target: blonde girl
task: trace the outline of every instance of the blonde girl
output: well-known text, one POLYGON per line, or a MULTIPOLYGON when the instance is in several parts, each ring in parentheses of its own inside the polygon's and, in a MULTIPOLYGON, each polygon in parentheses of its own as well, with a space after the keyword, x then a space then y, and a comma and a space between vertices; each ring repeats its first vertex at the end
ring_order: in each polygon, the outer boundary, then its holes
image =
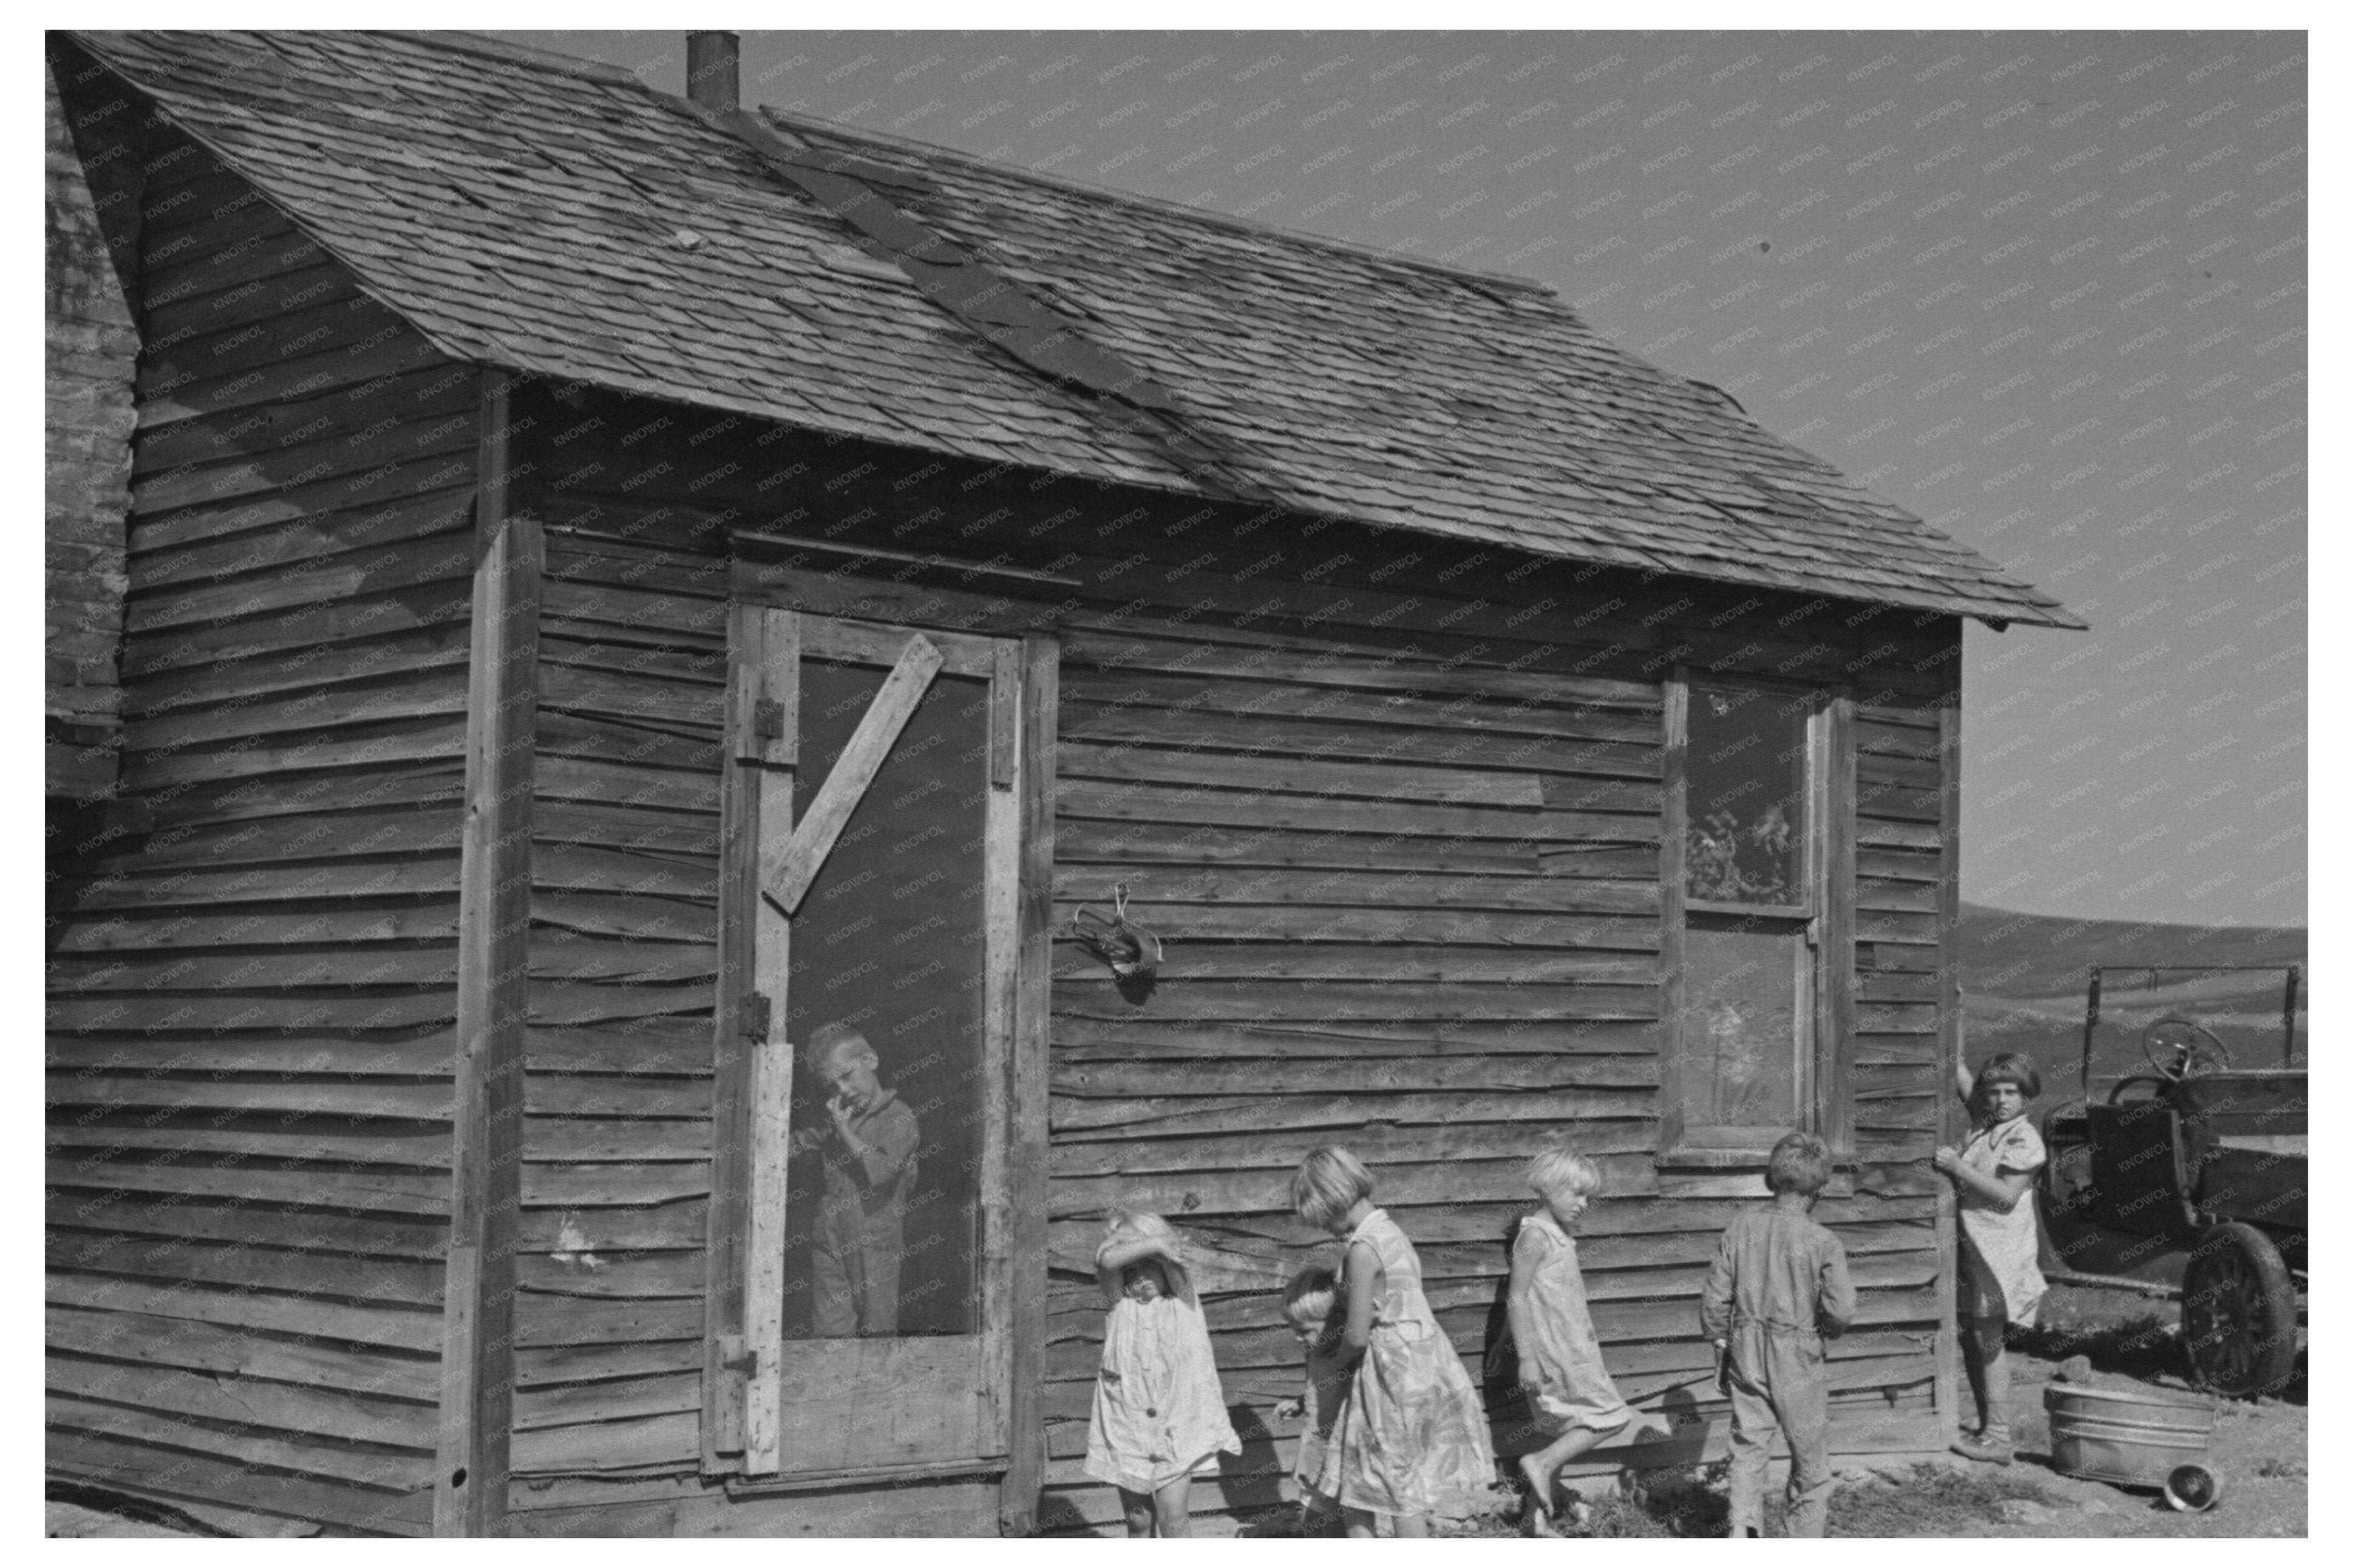
POLYGON ((1116 1209, 1096 1254, 1097 1280, 1108 1310, 1083 1472, 1118 1489, 1129 1537, 1182 1537, 1189 1534, 1189 1486, 1194 1476, 1214 1472, 1217 1454, 1240 1454, 1241 1445, 1229 1419, 1206 1326, 1174 1228, 1158 1215, 1116 1209))
POLYGON ((1540 1152, 1526 1167, 1526 1181, 1540 1203, 1522 1219, 1514 1243, 1507 1307, 1529 1414, 1548 1444, 1517 1461, 1528 1489, 1523 1523, 1531 1535, 1551 1536, 1555 1483, 1558 1471, 1571 1460, 1627 1426, 1631 1415, 1607 1371, 1587 1304, 1574 1237, 1576 1224, 1601 1181, 1597 1166, 1562 1144, 1540 1152))
POLYGON ((2004 1052, 1988 1058, 1973 1076, 1964 1065, 1956 1065, 1956 1089, 1972 1110, 1974 1128, 1964 1146, 1936 1148, 1932 1162, 1956 1186, 1960 1232, 1957 1316, 1963 1359, 1979 1410, 1979 1424, 1953 1445, 1955 1451, 1973 1459, 2006 1466, 2014 1453, 2010 1415, 2010 1376, 2003 1344, 2006 1325, 2033 1326, 2046 1285, 2037 1261, 2038 1237, 2031 1192, 2034 1174, 2047 1160, 2043 1143, 2026 1116, 2026 1104, 2040 1093, 2040 1078, 2029 1057, 2004 1052))
POLYGON ((1309 1152, 1293 1173, 1291 1196, 1302 1220, 1348 1242, 1341 1279, 1346 1310, 1341 1354, 1355 1363, 1339 1431, 1338 1497, 1351 1538, 1370 1538, 1377 1518, 1388 1518, 1398 1537, 1427 1538, 1431 1514, 1468 1514, 1485 1507, 1494 1481, 1494 1460, 1482 1405, 1452 1345, 1436 1321, 1421 1289, 1419 1256, 1400 1228, 1370 1201, 1374 1181, 1366 1167, 1345 1149, 1326 1146, 1309 1152))

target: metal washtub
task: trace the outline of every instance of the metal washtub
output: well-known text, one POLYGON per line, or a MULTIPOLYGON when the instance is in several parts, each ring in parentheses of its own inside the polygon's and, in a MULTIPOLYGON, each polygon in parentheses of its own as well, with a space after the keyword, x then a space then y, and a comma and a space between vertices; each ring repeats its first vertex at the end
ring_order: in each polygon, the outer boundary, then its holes
POLYGON ((2218 1402, 2204 1395, 2153 1390, 2127 1390, 2055 1383, 2045 1386, 2043 1400, 2049 1421, 2052 1467, 2062 1474, 2127 1485, 2162 1488, 2175 1468, 2206 1455, 2218 1402))

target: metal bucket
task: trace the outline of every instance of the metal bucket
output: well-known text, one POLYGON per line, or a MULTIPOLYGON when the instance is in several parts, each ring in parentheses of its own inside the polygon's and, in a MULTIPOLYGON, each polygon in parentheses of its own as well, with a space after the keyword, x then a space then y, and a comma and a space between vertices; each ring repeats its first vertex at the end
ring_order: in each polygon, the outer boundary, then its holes
POLYGON ((2054 1383, 2045 1386, 2044 1402, 2050 1427, 2052 1468, 2063 1474, 2126 1485, 2163 1488, 2175 1468, 2204 1458, 2218 1405, 2208 1396, 2161 1391, 2124 1390, 2054 1383))

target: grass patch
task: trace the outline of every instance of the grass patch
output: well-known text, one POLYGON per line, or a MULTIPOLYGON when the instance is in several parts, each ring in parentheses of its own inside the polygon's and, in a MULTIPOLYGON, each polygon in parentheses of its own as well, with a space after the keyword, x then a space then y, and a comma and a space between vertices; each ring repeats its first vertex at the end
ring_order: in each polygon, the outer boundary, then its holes
POLYGON ((2004 1500, 2023 1500, 2051 1506, 2061 1503, 2030 1477, 2012 1470, 1978 1468, 1965 1471, 1921 1463, 1902 1479, 1848 1483, 1832 1495, 1826 1534, 1835 1537, 1939 1537, 1956 1535, 1967 1527, 2005 1521, 2000 1507, 2004 1500))
POLYGON ((2275 1458, 2263 1459, 2254 1473, 2258 1478, 2270 1479, 2300 1479, 2307 1478, 2307 1468, 2303 1461, 2275 1458))

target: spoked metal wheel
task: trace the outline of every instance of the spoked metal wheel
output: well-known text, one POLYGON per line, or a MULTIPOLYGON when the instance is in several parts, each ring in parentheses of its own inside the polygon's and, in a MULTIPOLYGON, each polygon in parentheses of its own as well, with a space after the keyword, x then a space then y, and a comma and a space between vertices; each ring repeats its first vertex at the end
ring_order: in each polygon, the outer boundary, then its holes
POLYGON ((2290 1274, 2271 1239, 2254 1226, 2230 1222, 2201 1233, 2183 1278, 2183 1334, 2197 1384, 2225 1396, 2248 1397, 2274 1391, 2293 1378, 2297 1343, 2297 1299, 2290 1274))

